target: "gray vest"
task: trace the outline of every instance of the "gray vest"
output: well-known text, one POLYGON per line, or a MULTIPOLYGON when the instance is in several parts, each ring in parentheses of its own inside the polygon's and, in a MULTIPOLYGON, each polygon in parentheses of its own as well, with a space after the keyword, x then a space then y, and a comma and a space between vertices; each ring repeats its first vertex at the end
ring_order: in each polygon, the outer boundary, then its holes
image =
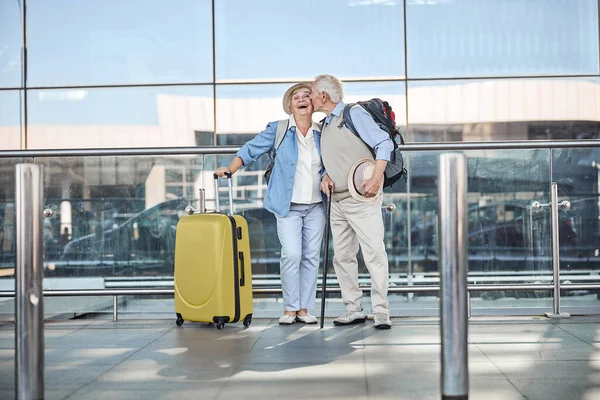
POLYGON ((323 127, 321 135, 321 151, 323 164, 328 174, 335 184, 335 192, 332 198, 333 201, 340 201, 351 196, 348 191, 348 175, 351 168, 360 158, 368 158, 373 159, 372 154, 365 144, 344 125, 340 129, 339 126, 342 120, 342 116, 334 116, 329 124, 323 127))

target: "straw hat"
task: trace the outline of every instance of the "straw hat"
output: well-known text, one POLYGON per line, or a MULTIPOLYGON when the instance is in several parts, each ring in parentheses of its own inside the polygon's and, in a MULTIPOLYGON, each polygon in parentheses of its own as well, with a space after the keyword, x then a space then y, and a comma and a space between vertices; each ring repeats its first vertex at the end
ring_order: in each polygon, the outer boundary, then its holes
POLYGON ((376 200, 382 192, 383 188, 382 184, 377 195, 369 198, 363 196, 361 192, 361 185, 366 181, 372 177, 375 170, 376 163, 373 159, 367 158, 360 158, 351 168, 348 177, 348 190, 351 196, 355 199, 362 202, 371 202, 376 200))
POLYGON ((307 89, 312 92, 312 82, 301 82, 296 84, 295 84, 288 89, 285 93, 283 97, 283 103, 282 101, 284 111, 289 115, 293 114, 292 113, 291 106, 291 100, 290 102, 291 97, 296 90, 303 88, 307 89))

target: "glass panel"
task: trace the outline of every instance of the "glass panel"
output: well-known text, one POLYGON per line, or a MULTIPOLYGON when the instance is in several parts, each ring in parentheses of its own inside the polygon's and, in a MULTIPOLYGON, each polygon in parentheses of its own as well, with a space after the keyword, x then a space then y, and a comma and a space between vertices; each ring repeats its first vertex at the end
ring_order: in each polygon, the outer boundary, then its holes
MULTIPOLYGON (((552 149, 552 181, 558 183, 559 203, 565 200, 569 201, 571 206, 569 210, 559 209, 559 230, 561 282, 582 283, 597 283, 600 279, 599 275, 600 267, 600 148, 582 148, 578 149, 552 149)), ((561 305, 574 307, 589 306, 588 302, 583 300, 595 300, 600 291, 590 291, 573 290, 564 292, 561 298, 561 305)), ((546 212, 550 214, 549 208, 546 212)))
POLYGON ((216 51, 216 75, 218 80, 240 79, 312 79, 315 75, 325 72, 342 77, 404 77, 404 48, 403 1, 380 2, 347 0, 285 2, 274 0, 248 2, 243 0, 218 0, 215 5, 216 51))
POLYGON ((408 82, 410 141, 487 141, 543 139, 579 139, 600 137, 600 80, 596 78, 558 78, 554 79, 533 78, 529 79, 514 79, 408 82))
POLYGON ((20 91, 16 90, 9 90, 7 91, 0 91, 0 149, 7 150, 20 149, 21 147, 20 139, 21 129, 21 100, 20 91))
MULTIPOLYGON (((551 243, 550 218, 546 213, 533 213, 530 206, 534 200, 542 202, 549 202, 549 150, 511 150, 507 151, 467 151, 468 163, 468 234, 469 284, 520 283, 551 283, 551 243)), ((410 260, 408 265, 409 285, 439 284, 438 259, 438 191, 437 184, 439 152, 406 153, 409 163, 410 191, 410 221, 406 220, 405 224, 410 223, 410 260)), ((505 292, 474 292, 472 296, 474 309, 481 306, 488 308, 508 307, 512 309, 521 307, 536 308, 549 306, 550 292, 545 291, 525 292, 505 292), (527 300, 513 300, 509 303, 490 303, 486 301, 500 297, 523 298, 527 300)), ((418 294, 417 301, 435 308, 435 303, 429 301, 430 294, 418 294)), ((408 238, 397 238, 398 242, 408 242, 408 238)))
POLYGON ((23 1, 13 0, 4 0, 0 2, 0 88, 5 87, 22 87, 22 81, 21 44, 23 35, 22 20, 22 12, 19 5, 23 1))
MULTIPOLYGON (((4 158, 0 160, 0 265, 0 291, 12 291, 16 288, 14 279, 16 258, 16 230, 15 207, 15 166, 20 163, 26 162, 30 163, 33 159, 24 159, 4 158)), ((0 314, 14 314, 14 303, 12 299, 4 299, 0 298, 0 314)))
POLYGON ((154 84, 158 83, 211 82, 213 73, 211 0, 178 0, 176 7, 168 0, 91 0, 85 1, 63 0, 29 0, 28 4, 28 82, 30 86, 100 85, 145 83, 154 84))
MULTIPOLYGON (((58 289, 84 289, 155 287, 172 287, 176 223, 189 203, 197 208, 198 188, 205 188, 207 211, 215 209, 213 172, 217 165, 228 165, 233 155, 203 157, 182 156, 158 157, 113 157, 53 158, 41 159, 45 168, 45 188, 46 206, 54 210, 53 217, 45 221, 44 237, 45 247, 46 287, 58 289)), ((276 232, 276 218, 261 206, 265 187, 261 187, 264 178, 241 171, 234 176, 234 195, 235 213, 245 216, 248 222, 255 287, 279 287, 279 266, 280 248, 276 232)), ((91 298, 75 310, 68 303, 54 302, 53 313, 62 306, 66 313, 104 310, 112 300, 107 298, 91 298)), ((259 296, 256 297, 257 308, 274 316, 280 313, 280 306, 272 302, 272 296, 259 296)), ((229 210, 226 181, 220 180, 220 197, 222 209, 229 210)), ((162 312, 173 300, 156 300, 162 303, 152 312, 162 312)), ((143 299, 124 311, 137 311, 143 299)))
MULTIPOLYGON (((171 276, 166 280, 172 284, 175 230, 178 219, 183 216, 186 206, 192 204, 197 208, 198 188, 202 187, 207 178, 202 173, 202 158, 193 156, 168 157, 106 157, 54 158, 42 159, 45 169, 45 192, 46 206, 54 211, 53 217, 45 220, 45 258, 47 278, 90 276, 104 278, 103 287, 115 287, 131 285, 130 277, 146 276, 150 277, 171 276)), ((156 283, 141 282, 146 285, 161 285, 156 283)))
MULTIPOLYGON (((263 202, 267 187, 263 176, 265 167, 269 163, 266 155, 255 162, 233 174, 232 182, 234 189, 233 197, 234 201, 234 212, 244 216, 247 220, 249 227, 249 234, 251 250, 254 285, 266 285, 280 287, 279 282, 269 285, 269 281, 263 280, 270 276, 275 275, 279 276, 279 261, 281 248, 278 238, 276 217, 270 212, 263 208, 263 202)), ((205 156, 205 170, 212 172, 219 166, 228 166, 233 158, 233 155, 216 156, 205 156)), ((229 210, 228 190, 226 180, 219 179, 220 204, 223 209, 229 210)), ((205 187, 211 192, 210 197, 214 198, 214 187, 212 182, 205 187)))
POLYGON ((407 0, 407 20, 408 74, 410 78, 472 77, 487 76, 531 75, 598 74, 598 12, 596 0, 551 0, 543 1, 533 0, 511 1, 482 0, 428 1, 407 0))
POLYGON ((28 102, 29 108, 28 148, 100 148, 168 146, 195 146, 202 134, 212 134, 214 116, 212 86, 186 86, 182 87, 152 87, 46 90, 29 90, 28 102))
MULTIPOLYGON (((244 138, 251 138, 256 134, 264 130, 268 122, 288 118, 282 107, 282 98, 284 93, 292 85, 288 84, 280 84, 266 85, 257 84, 255 85, 217 85, 217 136, 238 134, 245 135, 253 135, 244 138)), ((351 82, 344 84, 345 99, 347 103, 378 97, 387 100, 394 110, 396 117, 396 123, 400 126, 406 126, 406 91, 404 82, 379 82, 359 83, 351 82)), ((314 121, 321 121, 325 115, 321 113, 316 113, 312 116, 314 121)), ((227 144, 234 140, 229 138, 227 144)), ((220 137, 218 142, 222 143, 220 137)))

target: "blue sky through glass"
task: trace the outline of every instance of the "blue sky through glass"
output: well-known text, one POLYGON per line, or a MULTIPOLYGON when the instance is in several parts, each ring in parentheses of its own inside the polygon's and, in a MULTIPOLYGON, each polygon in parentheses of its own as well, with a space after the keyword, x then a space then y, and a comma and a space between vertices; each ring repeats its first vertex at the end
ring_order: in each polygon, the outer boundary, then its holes
POLYGON ((21 14, 18 0, 0 0, 0 87, 21 87, 22 82, 21 71, 21 51, 22 33, 21 14))
POLYGON ((212 43, 211 0, 181 0, 175 1, 162 0, 28 0, 28 40, 29 86, 49 86, 188 82, 212 82, 212 43))
POLYGON ((317 0, 295 1, 265 0, 259 1, 233 0, 218 0, 216 4, 215 20, 216 36, 216 59, 217 79, 253 79, 310 78, 323 71, 343 77, 359 77, 404 76, 403 1, 317 0))
POLYGON ((428 1, 407 0, 408 78, 462 77, 524 75, 598 74, 598 13, 596 0, 449 0, 428 1))

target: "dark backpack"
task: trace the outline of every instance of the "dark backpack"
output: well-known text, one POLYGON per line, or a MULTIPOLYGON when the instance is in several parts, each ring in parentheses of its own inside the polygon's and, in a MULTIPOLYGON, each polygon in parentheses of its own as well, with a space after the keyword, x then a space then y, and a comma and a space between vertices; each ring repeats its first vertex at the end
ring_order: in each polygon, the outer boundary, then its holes
MULTIPOLYGON (((406 182, 407 176, 407 171, 404 167, 403 157, 399 149, 399 145, 404 145, 404 140, 395 123, 395 115, 389 103, 378 98, 374 98, 367 101, 360 101, 357 103, 353 103, 346 105, 343 111, 342 121, 339 126, 340 129, 345 123, 347 128, 362 140, 355 127, 350 116, 350 111, 354 106, 358 105, 368 112, 381 129, 387 133, 392 141, 394 146, 390 159, 384 172, 384 187, 390 186, 403 177, 406 182)), ((371 152, 374 158, 376 154, 374 149, 363 141, 371 152)))

